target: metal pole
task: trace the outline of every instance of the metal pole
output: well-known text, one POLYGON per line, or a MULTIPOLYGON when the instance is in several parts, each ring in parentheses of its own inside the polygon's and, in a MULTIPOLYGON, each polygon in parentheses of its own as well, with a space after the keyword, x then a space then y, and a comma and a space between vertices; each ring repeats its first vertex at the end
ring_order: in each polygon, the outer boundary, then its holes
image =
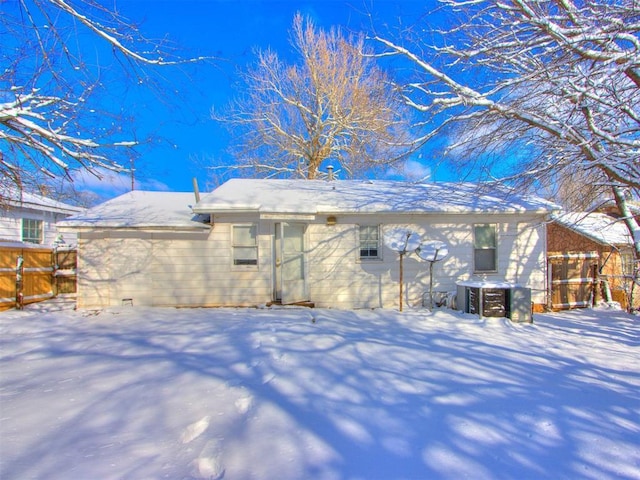
POLYGON ((430 264, 430 310, 433 310, 433 266, 434 262, 429 262, 430 264))
POLYGON ((433 261, 428 262, 430 263, 430 310, 433 310, 433 267, 435 262, 438 261, 438 254, 440 250, 440 248, 436 248, 434 254, 433 261))
POLYGON ((399 289, 399 311, 402 312, 403 310, 403 262, 404 252, 400 252, 400 258, 399 265, 400 269, 399 274, 399 284, 400 282, 399 289))

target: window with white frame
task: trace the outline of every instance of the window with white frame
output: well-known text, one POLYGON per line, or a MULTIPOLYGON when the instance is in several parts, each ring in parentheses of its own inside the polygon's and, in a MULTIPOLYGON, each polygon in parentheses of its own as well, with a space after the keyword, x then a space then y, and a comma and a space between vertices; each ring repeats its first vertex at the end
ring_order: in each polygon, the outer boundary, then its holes
POLYGON ((256 224, 249 224, 245 225, 234 225, 232 235, 233 265, 238 266, 257 266, 258 253, 257 238, 257 228, 256 224))
POLYGON ((43 242, 43 220, 40 220, 24 218, 22 220, 22 241, 25 242, 40 244, 43 242))
POLYGON ((362 260, 367 260, 380 259, 381 250, 380 245, 380 229, 379 225, 361 225, 359 228, 359 258, 362 260))
POLYGON ((495 224, 474 224, 474 272, 493 272, 497 271, 497 229, 495 224))

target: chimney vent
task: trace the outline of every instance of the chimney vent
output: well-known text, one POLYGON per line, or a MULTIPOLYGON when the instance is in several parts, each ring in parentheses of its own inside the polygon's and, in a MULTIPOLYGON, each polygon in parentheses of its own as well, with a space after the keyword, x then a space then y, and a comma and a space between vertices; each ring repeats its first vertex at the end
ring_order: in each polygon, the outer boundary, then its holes
POLYGON ((327 166, 327 177, 328 181, 333 181, 334 179, 334 168, 332 165, 328 165, 330 166, 327 166))

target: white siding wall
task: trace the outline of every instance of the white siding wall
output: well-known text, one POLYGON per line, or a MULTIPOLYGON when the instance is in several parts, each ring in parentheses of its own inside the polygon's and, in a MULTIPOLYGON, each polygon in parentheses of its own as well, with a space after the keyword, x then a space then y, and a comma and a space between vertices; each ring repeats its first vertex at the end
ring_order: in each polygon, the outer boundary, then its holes
POLYGON ((20 241, 20 221, 8 212, 0 210, 0 239, 8 240, 13 241, 20 241))
MULTIPOLYGON (((83 308, 97 306, 120 306, 125 299, 132 299, 133 305, 176 306, 248 306, 270 302, 272 297, 271 264, 271 241, 270 232, 259 231, 258 246, 259 253, 258 266, 233 266, 231 254, 231 223, 218 224, 209 232, 189 232, 165 231, 147 232, 118 230, 84 233, 80 234, 78 276, 78 305, 83 308)), ((251 219, 241 219, 237 222, 248 223, 251 219)))
POLYGON ((259 232, 258 244, 259 257, 257 266, 232 266, 231 245, 231 224, 216 224, 208 236, 200 240, 188 240, 194 234, 182 234, 181 237, 169 240, 157 239, 154 244, 154 257, 151 269, 153 277, 154 305, 199 305, 222 306, 251 305, 270 302, 271 298, 271 273, 269 261, 262 252, 270 251, 270 236, 259 232))
MULTIPOLYGON (((209 232, 157 232, 113 231, 84 233, 80 240, 78 297, 79 307, 119 305, 130 297, 135 305, 180 306, 233 306, 265 304, 273 299, 273 236, 276 220, 259 220, 248 216, 216 216, 214 228, 209 232), (258 266, 232 266, 231 225, 258 222, 258 266)), ((534 302, 543 303, 546 279, 545 245, 541 218, 510 215, 437 215, 405 218, 407 226, 428 241, 439 240, 449 244, 449 256, 434 267, 434 290, 454 291, 457 280, 480 279, 516 282, 532 288, 534 302), (498 225, 498 273, 479 276, 473 274, 473 223, 494 223, 498 225)), ((397 308, 399 289, 399 255, 387 248, 382 249, 382 260, 359 260, 358 225, 394 225, 398 216, 371 216, 338 216, 337 225, 327 226, 323 217, 309 224, 306 235, 308 281, 310 300, 320 307, 349 308, 397 308)), ((429 286, 429 264, 412 254, 404 258, 404 305, 420 306, 429 286)))
POLYGON ((84 307, 120 305, 125 298, 135 299, 136 303, 142 305, 150 305, 152 293, 150 277, 148 269, 151 261, 152 252, 150 234, 145 234, 140 238, 138 232, 120 232, 116 238, 110 238, 108 234, 98 232, 83 235, 78 246, 78 305, 84 307))
MULTIPOLYGON (((471 279, 519 283, 532 288, 533 300, 540 303, 544 302, 546 272, 544 232, 540 217, 533 216, 528 218, 504 215, 441 215, 408 218, 404 225, 410 230, 418 233, 426 241, 444 241, 449 247, 449 255, 445 260, 436 263, 433 270, 435 291, 456 291, 456 282, 471 279), (498 272, 489 274, 477 275, 473 274, 473 225, 477 223, 495 223, 498 228, 498 272)), ((314 224, 309 227, 309 258, 311 298, 318 306, 345 308, 396 308, 399 303, 399 254, 387 248, 383 248, 382 260, 360 261, 358 249, 358 225, 382 224, 383 229, 396 225, 397 216, 376 216, 374 222, 369 217, 339 217, 337 225, 314 224)), ((403 258, 404 282, 403 294, 405 305, 420 306, 424 296, 429 290, 429 263, 421 260, 413 253, 403 258)))
MULTIPOLYGON (((43 221, 44 237, 42 244, 50 247, 54 242, 58 234, 56 223, 69 216, 57 213, 38 211, 37 210, 20 208, 12 208, 10 209, 0 209, 0 239, 14 241, 22 241, 22 219, 26 218, 43 221)), ((77 240, 75 235, 70 233, 65 233, 64 238, 67 244, 74 245, 77 240)))

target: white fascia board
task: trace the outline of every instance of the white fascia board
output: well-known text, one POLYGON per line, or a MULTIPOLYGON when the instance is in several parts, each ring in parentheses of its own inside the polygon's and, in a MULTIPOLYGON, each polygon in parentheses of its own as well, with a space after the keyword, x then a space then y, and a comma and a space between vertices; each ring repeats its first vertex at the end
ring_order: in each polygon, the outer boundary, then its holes
POLYGON ((140 231, 153 232, 157 231, 162 232, 172 231, 179 232, 200 232, 211 229, 213 225, 203 225, 201 226, 145 226, 141 225, 135 226, 119 226, 97 225, 90 226, 86 225, 80 226, 58 226, 57 230, 62 233, 92 232, 99 231, 110 231, 114 230, 123 231, 140 231))
POLYGON ((291 213, 281 212, 283 213, 260 213, 260 220, 279 220, 286 221, 290 220, 295 221, 313 221, 317 218, 315 214, 291 213))
POLYGON ((243 213, 260 213, 261 205, 236 205, 220 207, 205 204, 203 205, 195 204, 192 208, 193 213, 200 214, 243 213))

